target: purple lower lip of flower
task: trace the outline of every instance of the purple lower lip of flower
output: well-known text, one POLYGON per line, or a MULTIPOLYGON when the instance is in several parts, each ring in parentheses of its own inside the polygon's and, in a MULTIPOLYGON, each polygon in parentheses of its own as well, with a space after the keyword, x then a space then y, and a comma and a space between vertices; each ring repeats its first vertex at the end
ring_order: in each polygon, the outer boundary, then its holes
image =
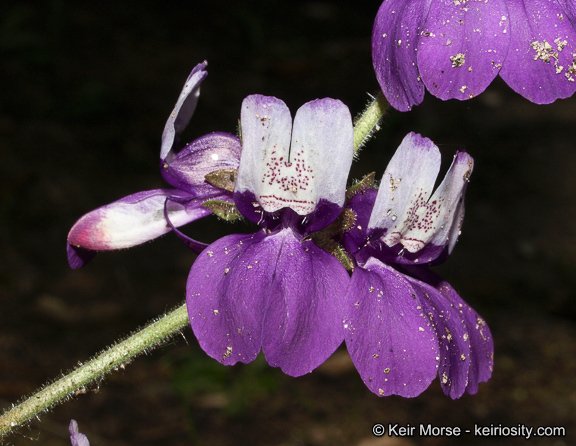
POLYGON ((436 299, 440 304, 438 308, 433 314, 438 315, 438 309, 442 309, 444 317, 445 330, 439 337, 441 349, 444 345, 444 353, 450 356, 450 361, 445 364, 443 363, 439 372, 440 380, 445 393, 453 398, 461 397, 463 389, 466 393, 475 394, 478 390, 478 383, 487 382, 490 378, 493 370, 494 350, 493 340, 489 327, 481 316, 463 300, 450 284, 429 269, 409 266, 405 268, 413 284, 417 281, 424 285, 424 290, 436 299), (451 311, 446 304, 459 313, 459 318, 448 319, 444 316, 451 311), (464 349, 467 342, 470 347, 469 357, 464 358, 465 354, 464 349), (465 373, 468 359, 469 363, 467 378, 465 373), (458 326, 465 323, 465 332, 463 327, 458 326), (459 333, 461 334, 455 341, 455 336, 459 333), (440 294, 434 295, 434 289, 440 294), (449 330, 451 335, 447 335, 449 330))
POLYGON ((576 90, 576 9, 573 1, 544 2, 529 0, 524 3, 516 1, 508 0, 507 4, 511 23, 511 39, 508 53, 500 74, 504 81, 515 91, 531 101, 540 104, 550 103, 559 98, 566 98, 572 96, 576 90))
POLYGON ((470 99, 483 92, 498 74, 518 93, 535 103, 550 103, 556 99, 570 97, 576 90, 576 12, 569 2, 552 2, 504 0, 495 0, 488 2, 446 2, 439 0, 389 0, 382 4, 377 14, 372 35, 372 52, 374 68, 384 94, 393 107, 405 112, 423 101, 425 87, 434 95, 444 100, 455 98, 461 100, 470 99))
POLYGON ((491 376, 493 364, 493 344, 489 328, 481 317, 459 297, 450 285, 425 268, 408 267, 408 271, 415 273, 415 277, 404 274, 372 257, 364 266, 356 268, 352 276, 347 292, 346 343, 353 361, 364 382, 372 392, 380 396, 398 395, 412 398, 423 392, 438 374, 445 393, 453 398, 459 398, 466 392, 472 394, 477 392, 479 382, 486 382, 491 376))
POLYGON ((424 313, 419 299, 414 298, 416 292, 402 275, 375 259, 370 259, 364 267, 357 267, 352 276, 348 289, 347 299, 349 312, 345 320, 346 336, 346 345, 353 361, 363 380, 370 390, 380 396, 398 395, 408 397, 416 396, 426 389, 437 374, 440 360, 438 343, 434 329, 430 321, 424 313))
POLYGON ((349 280, 348 273, 336 259, 319 248, 311 241, 299 241, 289 227, 271 235, 264 233, 229 235, 212 244, 201 253, 190 271, 187 288, 187 305, 193 331, 204 351, 210 356, 226 365, 252 362, 262 349, 269 364, 280 368, 288 375, 299 376, 309 372, 325 361, 343 341, 344 333, 342 322, 345 289, 349 280))

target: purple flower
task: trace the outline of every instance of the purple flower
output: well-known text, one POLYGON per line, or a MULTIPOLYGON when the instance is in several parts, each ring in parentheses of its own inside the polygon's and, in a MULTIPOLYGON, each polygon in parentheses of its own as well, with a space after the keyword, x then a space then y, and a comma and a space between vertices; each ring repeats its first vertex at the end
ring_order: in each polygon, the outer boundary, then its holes
POLYGON ((73 418, 70 423, 69 428, 70 438, 72 446, 89 446, 90 444, 87 437, 83 434, 78 432, 78 424, 73 418))
POLYGON ((402 111, 406 111, 421 103, 426 89, 442 100, 455 98, 465 100, 482 93, 498 74, 515 91, 531 101, 539 104, 550 103, 557 99, 571 96, 576 90, 576 5, 570 0, 388 0, 383 2, 377 14, 372 35, 372 52, 374 68, 384 94, 392 106, 402 111))
POLYGON ((162 137, 160 163, 162 176, 175 189, 157 189, 135 193, 86 214, 75 223, 68 236, 68 259, 72 268, 79 268, 89 261, 97 251, 113 250, 131 247, 153 239, 173 230, 193 249, 198 252, 207 246, 186 237, 175 228, 211 214, 211 209, 203 205, 209 201, 232 202, 232 190, 206 181, 206 175, 218 171, 231 172, 238 167, 241 148, 239 138, 226 133, 216 132, 200 137, 176 153, 179 136, 189 122, 197 104, 201 82, 207 75, 205 61, 194 68, 188 78, 175 107, 166 124, 162 137))
POLYGON ((424 391, 438 373, 445 393, 456 399, 465 392, 476 393, 479 382, 487 381, 491 375, 493 360, 493 346, 490 331, 483 319, 462 299, 450 285, 425 266, 441 262, 452 250, 459 235, 464 212, 463 196, 473 167, 473 160, 466 152, 458 152, 446 176, 435 192, 431 194, 440 166, 440 151, 428 138, 412 133, 407 135, 387 167, 379 190, 370 189, 353 197, 349 204, 357 217, 353 227, 345 234, 343 242, 357 261, 347 292, 348 313, 345 319, 347 347, 357 369, 368 388, 379 396, 398 395, 412 398, 424 391))
POLYGON ((280 367, 287 375, 298 376, 309 372, 326 360, 343 341, 344 294, 349 281, 349 274, 337 259, 320 248, 309 237, 311 232, 323 229, 337 218, 344 206, 346 182, 353 155, 353 127, 349 109, 339 101, 327 98, 309 102, 299 109, 293 121, 287 106, 277 98, 254 95, 244 99, 241 113, 242 153, 234 195, 236 206, 247 219, 261 226, 262 230, 253 234, 235 234, 219 239, 204 250, 192 266, 187 285, 187 305, 192 328, 201 346, 210 356, 227 365, 252 362, 262 349, 269 365, 280 367))

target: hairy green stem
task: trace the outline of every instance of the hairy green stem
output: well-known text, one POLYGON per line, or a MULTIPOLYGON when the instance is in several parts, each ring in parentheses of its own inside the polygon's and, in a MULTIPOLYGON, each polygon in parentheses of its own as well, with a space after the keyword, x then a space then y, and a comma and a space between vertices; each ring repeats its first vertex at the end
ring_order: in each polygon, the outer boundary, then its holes
POLYGON ((0 435, 4 436, 8 432, 42 412, 47 410, 86 385, 102 377, 109 372, 122 366, 141 353, 155 348, 174 335, 180 332, 188 323, 186 304, 182 305, 152 322, 123 341, 112 346, 85 364, 78 367, 70 373, 51 384, 47 385, 19 404, 6 412, 0 418, 0 435))
POLYGON ((359 149, 363 147, 366 143, 379 128, 381 120, 385 114, 389 104, 380 91, 372 100, 362 114, 356 120, 354 128, 354 153, 358 153, 359 149))
MULTIPOLYGON (((150 351, 181 331, 188 323, 186 304, 182 305, 152 322, 123 341, 113 345, 92 359, 56 381, 43 387, 31 396, 4 413, 0 418, 0 438, 27 421, 57 404, 88 384, 100 379, 109 372, 117 369, 145 351, 150 351)), ((354 150, 355 154, 362 147, 379 128, 379 124, 386 111, 388 104, 383 95, 379 93, 355 122, 354 135, 354 150)))

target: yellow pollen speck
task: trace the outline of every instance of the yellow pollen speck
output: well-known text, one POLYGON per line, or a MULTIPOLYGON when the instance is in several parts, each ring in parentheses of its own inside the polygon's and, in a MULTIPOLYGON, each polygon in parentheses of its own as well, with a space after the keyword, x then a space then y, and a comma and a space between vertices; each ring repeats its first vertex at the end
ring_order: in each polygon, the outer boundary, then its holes
POLYGON ((455 68, 464 65, 465 61, 465 53, 459 53, 453 56, 450 56, 450 59, 452 63, 452 67, 455 68))

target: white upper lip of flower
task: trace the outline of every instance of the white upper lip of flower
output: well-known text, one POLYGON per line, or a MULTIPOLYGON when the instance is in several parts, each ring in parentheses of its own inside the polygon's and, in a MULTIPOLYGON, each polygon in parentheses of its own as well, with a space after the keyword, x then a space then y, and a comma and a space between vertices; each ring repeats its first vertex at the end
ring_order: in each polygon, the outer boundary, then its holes
POLYGON ((341 102, 330 98, 320 99, 306 103, 297 112, 293 122, 288 108, 284 102, 276 98, 252 94, 243 101, 241 115, 243 148, 235 191, 241 193, 247 191, 253 192, 264 212, 274 212, 284 208, 290 208, 300 215, 308 215, 314 211, 320 199, 325 199, 340 206, 344 204, 346 183, 353 154, 353 127, 349 109, 341 102))
POLYGON ((459 234, 459 227, 464 214, 463 195, 473 167, 473 158, 465 152, 458 152, 443 181, 432 195, 432 191, 440 168, 441 155, 438 147, 428 139, 410 132, 404 139, 386 169, 368 225, 369 228, 382 228, 387 230, 382 240, 388 246, 393 246, 399 243, 409 252, 414 253, 419 251, 429 244, 440 246, 447 245, 451 251, 459 234))

